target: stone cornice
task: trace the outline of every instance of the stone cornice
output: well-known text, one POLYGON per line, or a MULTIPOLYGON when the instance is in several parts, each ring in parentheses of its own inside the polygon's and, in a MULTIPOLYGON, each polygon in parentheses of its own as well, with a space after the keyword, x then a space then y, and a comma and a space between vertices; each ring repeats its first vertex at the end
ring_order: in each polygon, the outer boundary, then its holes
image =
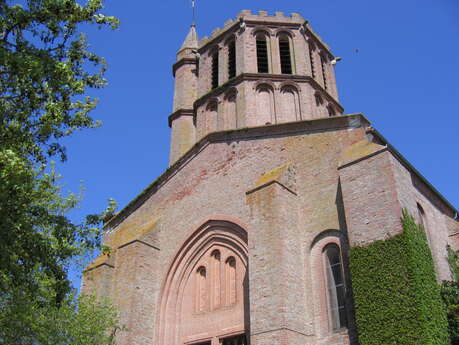
POLYGON ((175 78, 175 74, 177 70, 177 69, 184 65, 189 64, 197 65, 197 59, 195 58, 182 58, 173 65, 172 68, 173 75, 175 78))
POLYGON ((178 109, 178 110, 171 114, 168 118, 169 127, 173 126, 172 125, 172 121, 182 116, 193 116, 194 118, 194 110, 192 109, 178 109))
POLYGON ((311 76, 298 75, 276 74, 248 73, 242 73, 237 76, 229 80, 217 88, 214 89, 197 99, 194 103, 194 109, 207 102, 211 98, 224 94, 230 87, 234 87, 245 81, 275 81, 273 82, 291 81, 299 83, 309 83, 314 89, 318 91, 326 98, 328 102, 332 103, 341 113, 345 110, 338 101, 334 98, 315 80, 311 76))
POLYGON ((202 151, 209 145, 215 143, 242 140, 256 140, 261 138, 291 135, 314 133, 326 131, 335 131, 356 128, 368 127, 371 123, 361 114, 346 115, 331 117, 326 117, 317 119, 263 126, 210 133, 199 141, 187 152, 144 190, 123 209, 109 220, 105 225, 106 228, 113 228, 117 226, 126 218, 143 204, 150 196, 154 194, 179 171, 182 169, 202 151))

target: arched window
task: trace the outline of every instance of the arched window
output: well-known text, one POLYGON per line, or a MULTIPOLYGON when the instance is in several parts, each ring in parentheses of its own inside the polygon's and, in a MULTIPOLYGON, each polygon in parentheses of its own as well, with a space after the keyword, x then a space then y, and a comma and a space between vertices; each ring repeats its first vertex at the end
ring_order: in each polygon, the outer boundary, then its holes
POLYGON ((211 86, 213 90, 219 86, 219 54, 218 49, 215 49, 212 54, 212 67, 211 82, 211 86))
POLYGON ((228 44, 228 79, 234 78, 236 75, 236 46, 235 39, 232 39, 228 44))
POLYGON ((277 123, 290 122, 299 120, 299 103, 298 90, 293 86, 287 85, 282 88, 280 94, 280 110, 277 115, 277 123))
POLYGON ((236 99, 237 101, 237 96, 236 92, 232 91, 225 99, 225 108, 224 121, 223 128, 224 130, 233 129, 237 128, 237 106, 236 99))
POLYGON ((236 295, 236 261, 234 257, 230 257, 226 260, 225 269, 225 279, 226 305, 228 306, 236 303, 237 296, 236 295))
POLYGON ((420 223, 424 228, 425 231, 426 229, 425 218, 425 214, 424 210, 420 204, 418 202, 417 204, 418 214, 420 223))
POLYGON ((263 33, 260 33, 256 35, 256 41, 257 61, 257 65, 258 73, 269 73, 269 63, 268 50, 267 35, 263 33))
POLYGON ((281 73, 284 74, 292 74, 292 64, 291 53, 290 40, 288 35, 286 34, 281 34, 279 37, 279 49, 281 68, 281 73))
POLYGON ((196 299, 195 297, 196 303, 196 311, 198 312, 202 312, 206 311, 207 307, 207 274, 205 266, 201 266, 197 269, 196 274, 196 295, 195 293, 196 299))
POLYGON ((266 84, 262 84, 257 87, 256 92, 256 96, 257 114, 256 123, 250 125, 261 125, 272 124, 274 120, 274 96, 272 87, 266 84))
POLYGON ((423 208, 420 204, 421 203, 417 203, 417 207, 419 220, 423 228, 427 238, 429 246, 432 247, 432 243, 428 221, 426 215, 426 214, 423 208))
POLYGON ((340 248, 335 244, 330 244, 325 247, 323 254, 325 267, 329 317, 331 329, 336 330, 347 326, 347 321, 345 303, 345 292, 346 292, 340 248))
POLYGON ((221 301, 221 255, 219 250, 214 250, 211 255, 212 267, 212 291, 211 289, 212 297, 212 309, 216 309, 220 307, 221 301))

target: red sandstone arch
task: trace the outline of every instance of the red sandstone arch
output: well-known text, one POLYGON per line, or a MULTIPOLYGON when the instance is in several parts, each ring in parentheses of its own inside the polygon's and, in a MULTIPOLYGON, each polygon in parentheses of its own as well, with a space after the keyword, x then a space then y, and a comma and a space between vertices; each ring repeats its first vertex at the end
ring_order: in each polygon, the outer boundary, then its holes
MULTIPOLYGON (((221 220, 210 220, 198 228, 183 244, 175 256, 170 266, 162 286, 160 304, 156 334, 156 345, 177 345, 209 341, 213 338, 243 333, 248 327, 248 290, 247 232, 237 224, 221 220), (208 263, 206 277, 212 278, 215 271, 209 261, 217 250, 221 256, 222 276, 224 280, 225 265, 231 257, 232 265, 236 265, 237 275, 228 275, 238 281, 232 285, 219 281, 217 285, 211 285, 211 280, 204 282, 202 275, 198 285, 193 281, 195 275, 208 263), (224 301, 231 300, 221 296, 221 303, 214 303, 216 295, 208 296, 202 292, 203 284, 207 284, 210 295, 215 288, 222 286, 235 286, 239 290, 230 292, 238 295, 235 304, 229 304, 224 301), (195 287, 199 285, 199 303, 192 299, 196 297, 195 287), (199 304, 199 310, 193 308, 199 304)), ((231 293, 223 290, 223 294, 231 293)))

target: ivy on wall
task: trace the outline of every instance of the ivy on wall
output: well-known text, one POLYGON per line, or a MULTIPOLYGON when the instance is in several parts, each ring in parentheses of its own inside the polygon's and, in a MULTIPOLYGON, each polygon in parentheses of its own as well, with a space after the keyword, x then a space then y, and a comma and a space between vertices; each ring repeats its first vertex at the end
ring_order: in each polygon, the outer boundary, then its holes
POLYGON ((440 287, 437 283, 432 256, 422 226, 417 225, 413 217, 404 211, 402 219, 403 233, 383 241, 376 241, 366 246, 350 248, 350 267, 354 298, 357 329, 360 345, 444 345, 449 344, 447 317, 440 293, 440 287))
POLYGON ((441 292, 442 298, 446 308, 448 323, 448 330, 451 342, 452 345, 459 345, 459 252, 455 251, 450 247, 448 245, 448 260, 452 276, 455 281, 442 281, 441 292))

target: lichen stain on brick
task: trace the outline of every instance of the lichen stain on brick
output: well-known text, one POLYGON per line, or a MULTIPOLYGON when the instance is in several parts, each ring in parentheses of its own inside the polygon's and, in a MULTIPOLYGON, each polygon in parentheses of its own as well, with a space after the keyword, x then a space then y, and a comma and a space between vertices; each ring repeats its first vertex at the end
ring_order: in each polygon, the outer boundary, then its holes
POLYGON ((255 185, 255 188, 259 187, 273 181, 279 180, 279 179, 286 171, 289 168, 290 164, 287 164, 282 166, 264 174, 258 179, 255 185))

